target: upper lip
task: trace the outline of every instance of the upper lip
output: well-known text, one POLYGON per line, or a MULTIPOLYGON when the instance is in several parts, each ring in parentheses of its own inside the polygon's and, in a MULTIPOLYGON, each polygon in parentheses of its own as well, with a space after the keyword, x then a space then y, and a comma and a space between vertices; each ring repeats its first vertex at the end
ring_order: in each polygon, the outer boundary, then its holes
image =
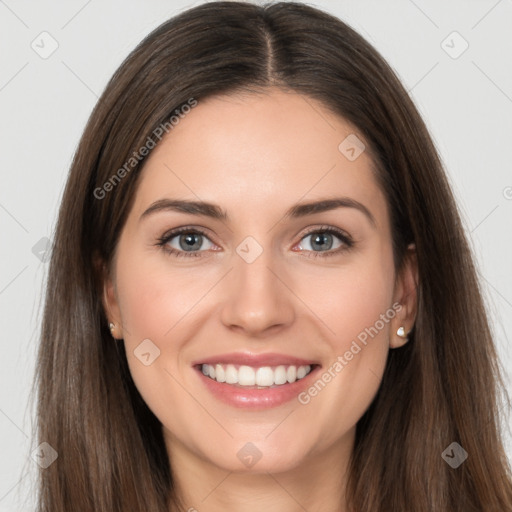
POLYGON ((253 367, 276 366, 282 365, 286 366, 295 365, 293 366, 315 365, 319 362, 304 359, 289 355, 276 353, 267 353, 259 354, 238 352, 236 353, 221 354, 201 359, 192 363, 194 366, 204 364, 227 364, 244 365, 253 367))

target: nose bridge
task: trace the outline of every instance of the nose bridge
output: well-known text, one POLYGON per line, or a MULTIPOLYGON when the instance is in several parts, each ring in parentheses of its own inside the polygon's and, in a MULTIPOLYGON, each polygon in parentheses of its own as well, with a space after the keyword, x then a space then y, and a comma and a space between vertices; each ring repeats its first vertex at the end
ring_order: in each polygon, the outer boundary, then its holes
POLYGON ((293 319, 293 305, 290 299, 290 294, 287 288, 276 275, 280 271, 276 271, 275 259, 271 247, 264 247, 252 237, 247 237, 236 247, 236 252, 233 256, 233 270, 228 281, 228 288, 222 314, 223 323, 227 326, 237 326, 253 334, 271 327, 290 323, 293 319))

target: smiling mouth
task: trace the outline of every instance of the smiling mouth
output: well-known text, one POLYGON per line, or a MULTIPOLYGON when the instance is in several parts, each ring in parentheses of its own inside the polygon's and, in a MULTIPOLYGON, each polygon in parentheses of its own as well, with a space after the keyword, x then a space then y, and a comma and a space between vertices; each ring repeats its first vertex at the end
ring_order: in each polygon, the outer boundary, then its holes
POLYGON ((251 389, 265 389, 277 387, 293 383, 306 377, 317 365, 286 365, 253 367, 244 365, 226 364, 201 364, 197 367, 205 376, 217 382, 227 384, 236 387, 251 389))

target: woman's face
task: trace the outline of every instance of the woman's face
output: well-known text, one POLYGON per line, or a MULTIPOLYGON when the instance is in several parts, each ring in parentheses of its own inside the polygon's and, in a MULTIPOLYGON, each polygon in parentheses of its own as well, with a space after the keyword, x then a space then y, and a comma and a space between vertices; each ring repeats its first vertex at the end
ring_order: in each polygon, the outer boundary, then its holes
POLYGON ((116 337, 123 337, 131 375, 144 400, 162 423, 169 453, 175 460, 202 462, 231 471, 287 471, 331 453, 350 452, 356 425, 379 388, 389 349, 405 343, 395 332, 402 324, 408 332, 414 321, 414 279, 411 265, 403 275, 395 276, 388 206, 371 170, 371 158, 356 139, 354 128, 312 99, 270 88, 265 95, 225 96, 198 102, 150 154, 141 176, 133 206, 121 235, 114 261, 114 272, 104 288, 109 319, 117 324, 116 337), (187 207, 176 205, 180 202, 194 202, 187 207), (326 201, 340 202, 321 207, 326 201))

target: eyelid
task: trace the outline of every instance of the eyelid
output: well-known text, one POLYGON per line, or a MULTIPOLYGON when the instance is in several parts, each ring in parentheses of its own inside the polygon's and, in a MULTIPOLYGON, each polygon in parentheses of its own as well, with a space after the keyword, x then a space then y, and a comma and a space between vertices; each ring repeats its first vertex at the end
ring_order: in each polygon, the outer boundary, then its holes
POLYGON ((305 228, 305 231, 300 234, 300 239, 304 238, 304 237, 314 233, 323 232, 332 232, 343 236, 352 241, 352 237, 344 230, 340 228, 331 225, 327 225, 316 225, 305 228))

